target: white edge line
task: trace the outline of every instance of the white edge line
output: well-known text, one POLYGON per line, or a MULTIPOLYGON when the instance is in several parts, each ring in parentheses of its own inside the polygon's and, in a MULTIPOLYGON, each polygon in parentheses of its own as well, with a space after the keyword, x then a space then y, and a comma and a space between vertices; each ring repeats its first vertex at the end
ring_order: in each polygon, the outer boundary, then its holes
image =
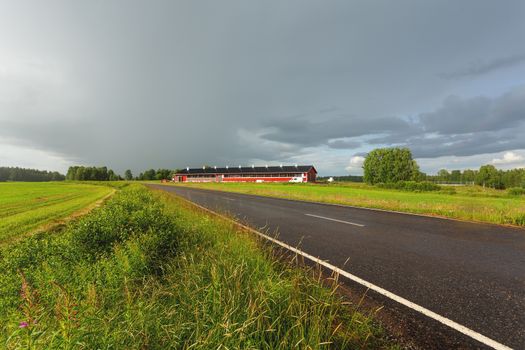
POLYGON ((374 211, 380 212, 400 214, 425 218, 429 218, 460 222, 470 224, 486 225, 520 230, 524 230, 524 228, 520 226, 479 221, 475 221, 443 216, 418 213, 407 212, 392 210, 346 204, 331 203, 327 202, 312 201, 297 199, 291 199, 279 197, 274 197, 267 195, 262 195, 238 192, 204 188, 179 185, 159 185, 161 186, 182 188, 224 193, 230 193, 249 196, 282 200, 286 201, 325 205, 346 208, 350 208, 374 211))
POLYGON ((382 288, 354 275, 347 272, 327 262, 302 251, 276 239, 262 233, 254 229, 228 217, 218 213, 180 196, 179 197, 207 212, 227 220, 280 246, 285 248, 333 271, 386 297, 441 323, 483 344, 498 350, 511 350, 513 349, 449 319, 382 288))
POLYGON ((360 227, 364 227, 366 225, 351 222, 337 219, 327 217, 311 214, 305 213, 304 215, 311 217, 319 218, 322 219, 337 222, 352 225, 360 227))

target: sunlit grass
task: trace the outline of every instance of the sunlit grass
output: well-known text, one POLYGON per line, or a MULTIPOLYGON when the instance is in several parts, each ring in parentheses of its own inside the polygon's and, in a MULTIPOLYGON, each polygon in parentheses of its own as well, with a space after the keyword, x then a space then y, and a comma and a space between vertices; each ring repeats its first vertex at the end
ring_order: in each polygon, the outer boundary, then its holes
POLYGON ((454 194, 435 192, 410 192, 378 188, 364 184, 273 184, 265 183, 261 184, 247 183, 186 183, 175 186, 185 186, 218 190, 273 197, 357 206, 447 217, 451 218, 500 224, 508 224, 521 226, 525 225, 525 197, 509 196, 506 192, 474 186, 456 187, 454 194))
POLYGON ((397 348, 387 340, 371 314, 359 313, 336 292, 337 286, 334 280, 323 287, 318 271, 299 268, 292 262, 276 257, 273 250, 257 241, 254 236, 240 231, 229 222, 204 213, 183 201, 164 193, 152 193, 141 186, 130 186, 120 191, 104 205, 71 225, 66 231, 55 235, 37 234, 0 251, 0 275, 4 276, 0 289, 0 346, 9 349, 219 349, 358 349, 397 348))
POLYGON ((44 225, 56 222, 83 209, 113 192, 112 188, 105 186, 97 186, 85 184, 61 182, 44 182, 40 183, 30 182, 9 182, 0 184, 0 244, 12 239, 16 239, 25 234, 44 225))

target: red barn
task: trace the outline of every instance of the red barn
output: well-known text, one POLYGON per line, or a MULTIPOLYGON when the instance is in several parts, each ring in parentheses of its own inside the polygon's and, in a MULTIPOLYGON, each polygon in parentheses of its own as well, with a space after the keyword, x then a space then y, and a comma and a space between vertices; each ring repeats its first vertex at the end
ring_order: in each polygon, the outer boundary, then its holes
POLYGON ((229 167, 219 168, 215 167, 189 168, 176 172, 173 176, 173 182, 255 182, 259 183, 266 182, 315 182, 316 178, 317 172, 313 165, 308 165, 298 166, 300 165, 284 166, 273 166, 229 167))

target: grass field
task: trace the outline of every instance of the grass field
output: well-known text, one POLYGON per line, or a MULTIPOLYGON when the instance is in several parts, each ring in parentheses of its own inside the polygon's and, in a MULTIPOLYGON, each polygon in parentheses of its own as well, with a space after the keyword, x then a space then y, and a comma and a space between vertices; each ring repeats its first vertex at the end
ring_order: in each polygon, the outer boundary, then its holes
POLYGON ((186 183, 174 186, 186 186, 282 198, 330 203, 382 209, 439 216, 474 221, 525 226, 525 196, 509 196, 506 192, 483 188, 478 186, 460 187, 455 188, 455 194, 435 192, 409 192, 397 190, 384 189, 357 183, 333 184, 273 184, 265 183, 261 184, 249 183, 186 183))
POLYGON ((110 187, 75 183, 59 182, 9 182, 0 184, 0 244, 4 244, 36 229, 46 225, 55 223, 90 206, 90 205, 115 191, 110 187))
POLYGON ((332 283, 332 288, 321 285, 317 271, 300 268, 290 261, 276 259, 274 251, 257 241, 254 236, 238 230, 229 222, 202 212, 186 202, 164 193, 150 191, 139 185, 131 185, 120 190, 105 204, 69 225, 65 231, 53 235, 38 233, 0 250, 0 348, 12 349, 292 349, 393 349, 398 347, 388 340, 379 326, 373 322, 373 314, 362 314, 336 293, 337 283, 332 283))

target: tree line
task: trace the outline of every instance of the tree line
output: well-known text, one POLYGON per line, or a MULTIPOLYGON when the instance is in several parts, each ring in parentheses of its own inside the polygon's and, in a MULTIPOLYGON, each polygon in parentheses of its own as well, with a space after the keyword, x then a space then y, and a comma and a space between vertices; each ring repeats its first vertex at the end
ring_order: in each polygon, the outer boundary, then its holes
POLYGON ((483 165, 477 170, 473 170, 469 169, 461 171, 462 170, 455 170, 449 171, 445 169, 441 169, 436 176, 430 176, 428 178, 438 182, 449 183, 457 183, 476 184, 481 186, 499 189, 505 189, 517 187, 521 187, 525 188, 525 169, 522 168, 506 170, 498 170, 494 165, 483 165))
POLYGON ((43 182, 52 181, 61 181, 65 180, 65 176, 55 171, 54 172, 42 170, 24 168, 16 167, 0 167, 0 182, 11 181, 43 182))
MULTIPOLYGON (((149 169, 139 174, 135 179, 138 180, 161 180, 165 179, 170 180, 174 171, 169 169, 159 169, 155 170, 153 169, 149 169)), ((130 173, 131 175, 131 170, 130 173)))
POLYGON ((98 167, 74 166, 70 166, 66 175, 66 180, 89 181, 114 181, 123 180, 123 178, 112 170, 107 168, 106 166, 98 167))
POLYGON ((105 166, 101 167, 71 166, 68 170, 66 177, 65 175, 66 180, 89 181, 98 181, 139 180, 156 180, 171 179, 172 175, 174 171, 169 169, 150 169, 140 173, 138 176, 134 177, 130 169, 126 170, 123 177, 113 171, 105 166))
POLYGON ((364 173, 363 177, 365 182, 372 185, 381 184, 396 183, 402 181, 412 181, 419 182, 426 181, 447 183, 472 184, 498 189, 503 189, 519 187, 525 188, 525 169, 498 170, 494 165, 483 165, 477 170, 455 170, 449 171, 445 169, 441 169, 437 175, 428 175, 420 171, 417 163, 412 157, 411 151, 407 148, 378 148, 370 152, 366 157, 363 165, 364 173))

